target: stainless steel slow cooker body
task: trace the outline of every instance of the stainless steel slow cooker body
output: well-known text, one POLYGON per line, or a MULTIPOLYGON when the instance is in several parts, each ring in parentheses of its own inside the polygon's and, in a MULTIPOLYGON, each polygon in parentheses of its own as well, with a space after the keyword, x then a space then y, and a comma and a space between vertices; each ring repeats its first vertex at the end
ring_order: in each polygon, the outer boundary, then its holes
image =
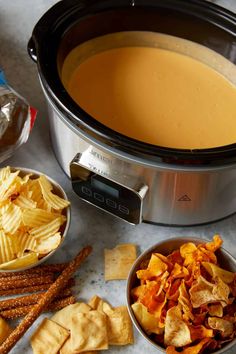
POLYGON ((221 54, 232 62, 236 63, 235 37, 236 31, 236 15, 215 5, 199 0, 115 0, 86 1, 66 0, 58 3, 47 12, 36 25, 28 45, 29 54, 37 62, 40 81, 48 104, 51 139, 56 156, 62 168, 71 179, 73 188, 79 197, 100 208, 131 223, 136 224, 142 221, 174 225, 192 225, 210 222, 226 217, 236 211, 236 144, 207 150, 181 150, 165 148, 140 142, 122 135, 104 126, 86 113, 68 95, 60 80, 60 68, 67 54, 76 46, 90 39, 106 34, 124 31, 150 31, 159 32, 183 38, 199 43, 221 54))

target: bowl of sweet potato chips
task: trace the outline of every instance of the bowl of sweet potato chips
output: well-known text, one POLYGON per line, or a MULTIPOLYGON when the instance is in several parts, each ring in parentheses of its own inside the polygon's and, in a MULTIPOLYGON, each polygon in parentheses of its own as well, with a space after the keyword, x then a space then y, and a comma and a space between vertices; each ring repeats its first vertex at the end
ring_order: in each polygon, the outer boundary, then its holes
POLYGON ((61 245, 67 233, 70 222, 70 204, 64 191, 59 184, 49 177, 37 171, 23 168, 16 168, 8 166, 0 169, 0 272, 10 272, 24 270, 40 264, 50 257, 61 245))
POLYGON ((151 344, 161 351, 170 354, 192 354, 209 353, 220 354, 232 348, 236 343, 236 259, 221 247, 223 241, 219 235, 214 235, 212 241, 194 238, 172 238, 160 242, 147 250, 137 258, 129 274, 127 285, 127 303, 130 316, 139 333, 151 344))

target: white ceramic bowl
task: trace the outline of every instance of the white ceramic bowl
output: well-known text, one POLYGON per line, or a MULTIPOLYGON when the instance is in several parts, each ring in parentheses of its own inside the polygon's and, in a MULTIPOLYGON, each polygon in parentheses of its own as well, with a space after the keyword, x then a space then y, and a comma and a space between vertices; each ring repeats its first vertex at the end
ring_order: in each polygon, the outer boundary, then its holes
MULTIPOLYGON (((140 264, 146 260, 150 259, 150 257, 153 252, 157 252, 166 255, 179 248, 183 244, 187 242, 192 242, 198 244, 205 242, 209 242, 210 241, 198 238, 192 238, 186 237, 184 238, 171 238, 167 240, 161 241, 152 246, 142 253, 137 259, 133 265, 130 271, 127 281, 126 295, 127 301, 127 305, 130 316, 133 323, 136 328, 141 335, 143 337, 153 346, 160 351, 165 352, 165 348, 160 345, 152 340, 142 328, 138 322, 135 316, 131 306, 133 302, 132 300, 131 291, 134 287, 138 286, 140 283, 136 275, 136 271, 140 269, 140 264)), ((222 247, 216 251, 216 255, 221 267, 232 272, 236 272, 236 259, 222 247)), ((235 338, 219 350, 210 353, 221 354, 232 348, 236 343, 236 338, 235 338)), ((236 353, 236 347, 235 350, 236 353)))
MULTIPOLYGON (((66 222, 61 226, 60 230, 62 238, 60 243, 58 247, 50 252, 46 255, 38 260, 38 262, 31 264, 27 266, 15 269, 9 270, 0 270, 0 274, 2 272, 9 272, 9 273, 21 271, 35 267, 39 265, 49 259, 62 245, 67 234, 70 224, 71 214, 71 210, 69 205, 68 207, 63 210, 62 214, 66 216, 66 222)), ((32 169, 19 167, 11 167, 11 171, 21 170, 19 175, 22 177, 27 174, 32 174, 31 179, 39 177, 40 175, 44 175, 51 183, 53 187, 53 192, 62 198, 66 200, 68 200, 67 196, 64 190, 63 189, 57 182, 47 175, 38 171, 32 169)))

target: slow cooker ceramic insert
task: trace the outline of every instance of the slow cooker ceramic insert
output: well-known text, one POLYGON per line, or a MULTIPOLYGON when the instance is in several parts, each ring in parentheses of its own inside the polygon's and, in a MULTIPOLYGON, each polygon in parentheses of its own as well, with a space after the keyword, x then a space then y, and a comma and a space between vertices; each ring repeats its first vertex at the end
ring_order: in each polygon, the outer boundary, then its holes
MULTIPOLYGON (((70 53, 79 46, 78 58, 81 62, 92 55, 115 48, 136 46, 158 47, 189 56, 209 66, 227 78, 234 86, 236 82, 236 51, 235 46, 236 24, 236 15, 225 9, 201 0, 110 0, 90 1, 65 0, 59 2, 43 15, 35 27, 28 45, 29 54, 37 63, 40 82, 48 104, 51 139, 56 157, 63 170, 71 179, 73 188, 80 198, 132 224, 137 224, 143 221, 161 224, 178 225, 194 225, 218 220, 236 212, 236 141, 227 145, 205 148, 179 148, 159 146, 133 138, 105 125, 90 115, 72 99, 63 80, 63 67, 70 53)), ((148 122, 149 107, 144 118, 148 122)))

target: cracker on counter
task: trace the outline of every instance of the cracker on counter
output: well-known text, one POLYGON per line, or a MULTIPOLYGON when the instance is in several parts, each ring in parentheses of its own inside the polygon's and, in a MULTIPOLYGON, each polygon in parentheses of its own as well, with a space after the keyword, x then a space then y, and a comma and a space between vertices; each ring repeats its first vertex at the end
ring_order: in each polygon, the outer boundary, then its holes
POLYGON ((113 309, 111 305, 110 304, 106 302, 98 296, 96 295, 95 295, 89 300, 88 305, 94 310, 96 310, 101 311, 107 314, 112 313, 113 309))
POLYGON ((70 330, 70 319, 72 318, 73 314, 75 314, 78 312, 89 312, 91 309, 91 307, 85 303, 77 302, 77 303, 69 305, 58 311, 49 319, 52 321, 53 321, 67 329, 70 330))
POLYGON ((126 306, 120 306, 115 308, 114 308, 112 313, 108 315, 108 331, 109 335, 108 336, 109 344, 112 345, 123 345, 132 344, 134 343, 133 332, 132 324, 129 316, 128 311, 126 306))
POLYGON ((5 320, 1 317, 0 318, 0 344, 2 344, 12 331, 12 329, 5 320))
MULTIPOLYGON (((88 304, 84 303, 78 303, 70 305, 60 310, 51 317, 51 322, 56 324, 70 333, 70 336, 64 341, 59 349, 59 354, 76 354, 80 353, 87 354, 97 354, 99 350, 108 349, 108 345, 122 345, 133 344, 133 328, 126 306, 113 307, 107 302, 96 295, 89 300, 88 304)), ((36 352, 34 353, 40 354, 44 352, 36 352)))
POLYGON ((48 353, 53 354, 57 354, 61 347, 69 336, 69 331, 55 322, 45 318, 38 327, 31 338, 31 344, 34 354, 43 354, 48 353))
POLYGON ((130 270, 137 256, 136 247, 134 244, 121 244, 112 249, 104 249, 105 263, 105 281, 112 280, 118 280, 127 279, 130 270))
POLYGON ((133 335, 133 329, 131 321, 129 316, 128 311, 126 306, 121 306, 113 308, 112 309, 111 305, 104 301, 99 297, 95 294, 90 300, 88 304, 95 310, 102 311, 107 315, 107 321, 108 343, 111 345, 122 345, 133 344, 134 340, 133 335))
POLYGON ((70 323, 70 329, 71 335, 69 339, 61 349, 60 354, 74 353, 108 349, 107 321, 106 315, 100 311, 92 310, 86 313, 77 313, 72 316, 70 323))

